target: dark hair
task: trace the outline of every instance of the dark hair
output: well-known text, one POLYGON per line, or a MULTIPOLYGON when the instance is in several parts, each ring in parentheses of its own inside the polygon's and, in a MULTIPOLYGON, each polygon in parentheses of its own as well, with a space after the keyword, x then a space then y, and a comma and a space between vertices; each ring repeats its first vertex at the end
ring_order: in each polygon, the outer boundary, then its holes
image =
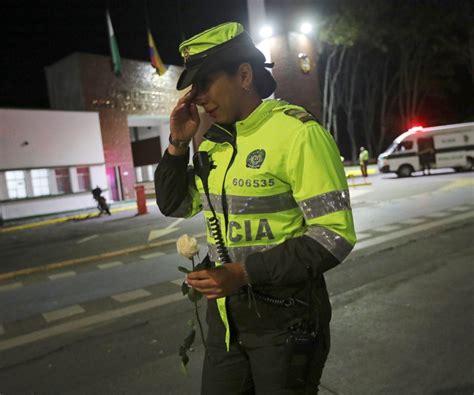
POLYGON ((248 63, 251 65, 253 73, 253 83, 255 87, 257 92, 262 99, 267 97, 271 95, 275 90, 276 86, 268 86, 268 78, 266 78, 265 73, 269 73, 265 68, 263 64, 258 63, 251 59, 243 59, 245 60, 236 61, 223 66, 219 68, 219 71, 222 71, 229 75, 235 75, 239 68, 242 63, 248 63))

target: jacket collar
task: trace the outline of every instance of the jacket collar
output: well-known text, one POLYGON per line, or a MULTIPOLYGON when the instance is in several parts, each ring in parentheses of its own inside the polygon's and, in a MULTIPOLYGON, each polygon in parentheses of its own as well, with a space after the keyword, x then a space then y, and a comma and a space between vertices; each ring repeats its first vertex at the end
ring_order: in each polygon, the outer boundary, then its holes
POLYGON ((215 143, 221 144, 227 142, 233 145, 235 144, 236 135, 245 135, 254 131, 270 118, 275 108, 286 104, 286 102, 279 100, 272 100, 274 99, 262 101, 257 107, 248 117, 231 125, 224 125, 213 123, 209 130, 204 134, 204 138, 215 143))
POLYGON ((281 105, 283 103, 279 100, 270 99, 272 100, 263 100, 248 117, 243 120, 239 121, 235 123, 237 135, 245 135, 252 132, 256 130, 270 118, 272 114, 272 110, 276 107, 281 105))
POLYGON ((212 142, 220 144, 227 142, 233 145, 235 144, 235 136, 236 134, 234 125, 222 125, 215 123, 213 123, 206 133, 203 136, 203 138, 212 142))

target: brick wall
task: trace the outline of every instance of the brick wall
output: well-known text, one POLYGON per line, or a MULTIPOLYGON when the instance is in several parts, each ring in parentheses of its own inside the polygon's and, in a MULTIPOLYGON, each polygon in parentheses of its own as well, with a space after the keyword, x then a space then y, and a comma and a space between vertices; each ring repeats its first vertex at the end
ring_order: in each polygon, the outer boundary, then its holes
POLYGON ((135 182, 135 174, 127 118, 127 114, 118 111, 110 110, 100 110, 99 115, 100 125, 103 132, 102 137, 106 167, 112 167, 119 166, 122 185, 123 198, 127 200, 135 198, 135 192, 134 188, 135 182))
POLYGON ((272 38, 270 44, 272 60, 276 63, 273 69, 273 74, 277 82, 277 89, 275 93, 275 98, 281 98, 295 104, 303 106, 319 118, 321 113, 320 104, 320 91, 317 70, 318 56, 317 45, 314 39, 295 32, 291 32, 286 34, 281 34, 272 38), (300 67, 299 56, 300 52, 309 55, 311 70, 307 73, 303 73, 300 67))

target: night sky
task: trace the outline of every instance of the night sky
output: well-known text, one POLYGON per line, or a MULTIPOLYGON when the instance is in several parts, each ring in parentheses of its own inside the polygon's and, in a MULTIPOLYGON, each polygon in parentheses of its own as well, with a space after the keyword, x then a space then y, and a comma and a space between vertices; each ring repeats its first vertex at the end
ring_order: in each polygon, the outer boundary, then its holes
MULTIPOLYGON (((74 52, 84 52, 110 56, 110 49, 104 10, 109 9, 122 58, 149 61, 146 33, 145 7, 147 12, 156 45, 165 64, 183 65, 177 49, 181 41, 203 30, 227 21, 238 21, 248 28, 247 0, 40 0, 32 1, 18 0, 1 0, 0 5, 0 29, 1 34, 0 57, 1 76, 0 89, 0 108, 49 108, 44 68, 74 52)), ((453 87, 453 93, 448 97, 450 111, 459 113, 451 118, 465 119, 467 103, 472 100, 472 80, 467 70, 456 71, 457 79, 453 87)), ((302 9, 303 4, 337 4, 338 0, 295 0, 289 5, 302 9)), ((454 6, 468 0, 445 0, 408 0, 414 3, 426 1, 444 7, 448 5, 454 6)), ((282 0, 267 0, 273 7, 280 8, 282 0)), ((266 12, 271 15, 271 6, 266 12)))
POLYGON ((104 9, 109 8, 113 26, 122 58, 149 61, 146 33, 145 5, 147 9, 152 32, 159 52, 165 64, 182 65, 177 48, 180 42, 202 30, 227 21, 237 21, 248 27, 246 0, 116 0, 85 0, 41 1, 2 0, 0 6, 2 41, 0 52, 1 65, 0 108, 49 108, 44 68, 74 52, 84 52, 110 56, 109 43, 104 9))

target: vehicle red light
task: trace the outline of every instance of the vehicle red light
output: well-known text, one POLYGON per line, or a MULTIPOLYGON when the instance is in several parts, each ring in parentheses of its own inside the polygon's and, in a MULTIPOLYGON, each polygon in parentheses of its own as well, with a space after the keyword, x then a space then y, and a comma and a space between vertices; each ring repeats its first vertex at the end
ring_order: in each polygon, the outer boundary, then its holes
POLYGON ((411 132, 422 131, 423 129, 423 127, 421 126, 414 126, 409 129, 407 130, 411 132))

